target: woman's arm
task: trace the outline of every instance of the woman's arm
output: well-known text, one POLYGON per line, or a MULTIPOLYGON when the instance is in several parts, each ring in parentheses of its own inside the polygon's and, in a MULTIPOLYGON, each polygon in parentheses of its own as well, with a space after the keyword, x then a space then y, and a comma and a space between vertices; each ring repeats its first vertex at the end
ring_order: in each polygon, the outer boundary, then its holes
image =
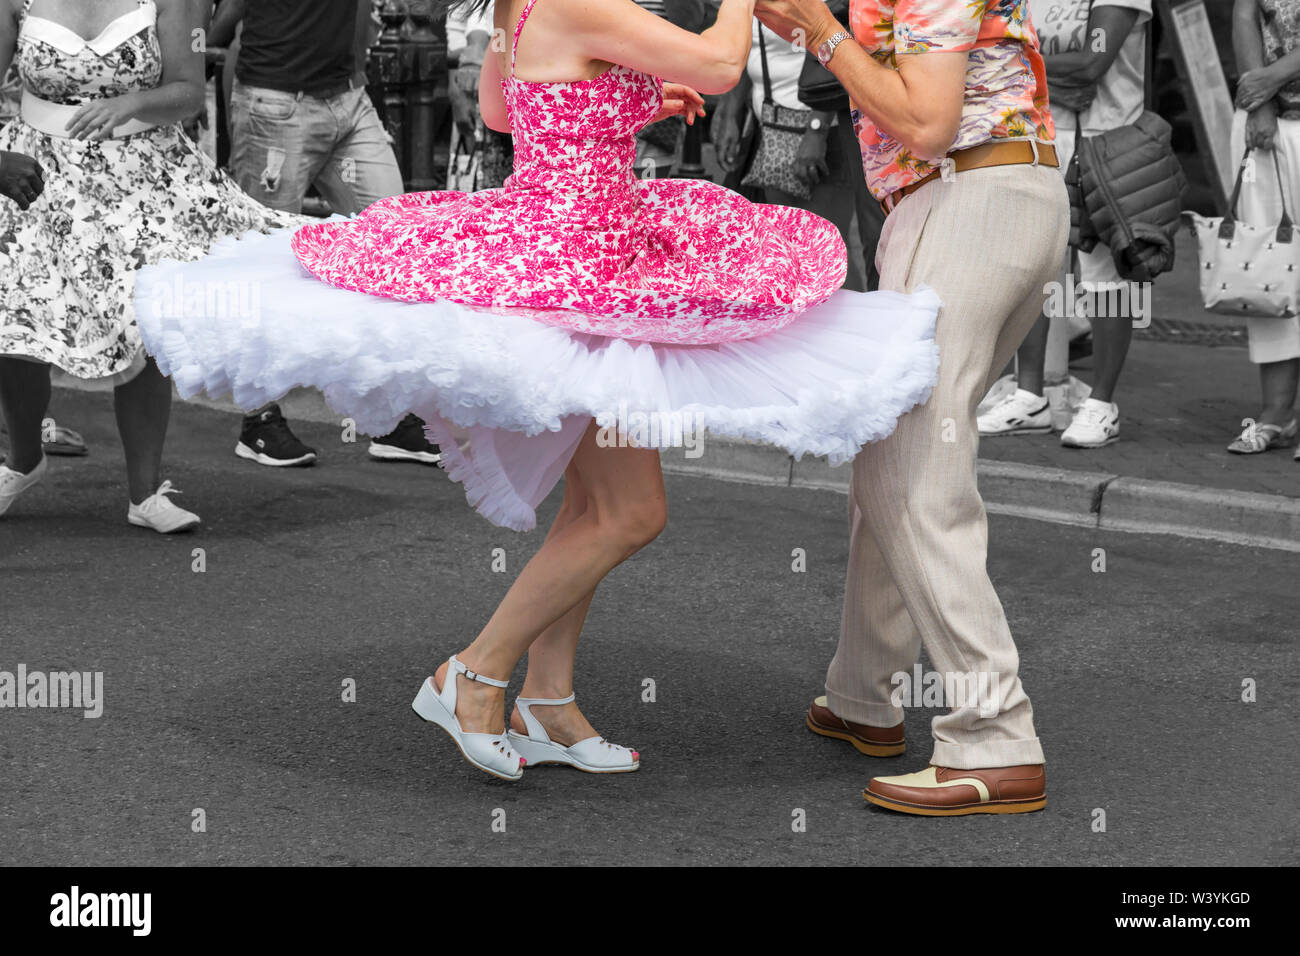
POLYGON ((593 60, 616 63, 691 87, 703 94, 720 94, 732 88, 745 70, 750 50, 755 0, 722 0, 715 22, 699 34, 678 27, 629 0, 562 0, 571 7, 576 40, 593 60))
MULTIPOLYGON (((715 23, 699 35, 678 27, 629 0, 549 0, 531 15, 524 29, 527 66, 523 74, 532 80, 571 79, 577 74, 598 72, 602 63, 620 64, 708 94, 725 92, 735 84, 744 70, 749 52, 755 0, 722 0, 715 23)), ((509 62, 510 37, 508 31, 499 69, 509 62)))
POLYGON ((1282 87, 1300 77, 1300 49, 1290 52, 1265 67, 1262 35, 1257 0, 1237 0, 1234 6, 1233 43, 1240 73, 1236 101, 1238 108, 1253 111, 1274 98, 1282 87))
POLYGON ((1234 0, 1233 16, 1232 41, 1239 75, 1264 67, 1264 54, 1258 4, 1258 0, 1234 0))
MULTIPOLYGON (((851 101, 879 127, 919 157, 942 157, 951 147, 959 127, 964 99, 968 54, 964 51, 932 51, 896 55, 897 70, 879 64, 852 38, 839 43, 828 66, 850 95, 851 101)), ((815 51, 834 34, 845 29, 830 12, 824 0, 760 0, 755 11, 763 23, 788 40, 802 38, 809 50, 815 51)))
MULTIPOLYGON (((1233 45, 1239 73, 1237 96, 1237 107, 1249 110, 1245 132, 1247 148, 1271 149, 1275 141, 1277 126, 1275 91, 1264 97, 1259 89, 1252 90, 1252 86, 1264 73, 1264 52, 1258 0, 1235 0, 1233 15, 1233 45), (1251 107, 1244 106, 1245 102, 1253 102, 1251 107)), ((1267 80, 1261 86, 1267 86, 1267 80)))
POLYGON ((478 96, 480 115, 484 123, 488 128, 501 133, 512 133, 508 112, 503 93, 497 55, 484 55, 480 73, 478 96))
POLYGON ((18 27, 18 11, 21 6, 21 0, 0 0, 0 77, 5 76, 12 62, 16 46, 18 27))
POLYGON ((74 115, 67 128, 69 135, 79 139, 104 139, 111 135, 113 129, 131 119, 162 125, 185 121, 199 113, 204 104, 204 45, 200 40, 209 9, 205 0, 157 0, 158 15, 157 32, 162 52, 163 74, 158 87, 85 103, 74 115))

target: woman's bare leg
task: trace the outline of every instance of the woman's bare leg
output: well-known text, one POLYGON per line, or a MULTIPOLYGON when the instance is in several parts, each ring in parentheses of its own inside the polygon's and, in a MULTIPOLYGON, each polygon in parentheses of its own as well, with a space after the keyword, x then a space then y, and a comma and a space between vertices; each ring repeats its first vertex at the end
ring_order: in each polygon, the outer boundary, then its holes
POLYGON ((162 453, 169 421, 172 393, 171 381, 161 374, 153 359, 149 357, 143 370, 132 380, 114 389, 114 403, 117 423, 125 455, 129 495, 132 504, 139 504, 156 492, 161 482, 160 474, 162 453))
MULTIPOLYGON (((457 655, 471 670, 504 680, 540 635, 567 614, 590 602, 593 591, 607 573, 658 536, 666 520, 666 499, 657 450, 597 446, 597 428, 593 420, 579 445, 571 464, 586 491, 587 503, 583 511, 558 530, 553 528, 539 552, 529 561, 483 630, 469 647, 457 655)), ((466 732, 497 732, 504 727, 505 690, 462 678, 458 688, 457 716, 466 732)), ((435 675, 435 685, 441 687, 446 671, 445 663, 435 675)))
MULTIPOLYGON (((542 632, 529 648, 526 674, 520 696, 527 698, 554 699, 564 698, 573 692, 573 674, 577 647, 595 592, 593 588, 567 612, 542 632)), ((532 710, 534 716, 541 721, 552 739, 567 746, 597 734, 574 701, 564 705, 550 705, 532 710)), ((589 505, 587 492, 575 465, 566 470, 564 500, 548 535, 549 539, 585 513, 589 505)), ((516 707, 511 714, 510 725, 516 732, 527 733, 527 725, 516 707)))
POLYGON ((13 470, 25 475, 31 473, 40 463, 43 456, 42 435, 42 422, 46 414, 51 396, 50 367, 45 364, 10 358, 0 358, 0 403, 9 431, 9 452, 5 464, 13 470))

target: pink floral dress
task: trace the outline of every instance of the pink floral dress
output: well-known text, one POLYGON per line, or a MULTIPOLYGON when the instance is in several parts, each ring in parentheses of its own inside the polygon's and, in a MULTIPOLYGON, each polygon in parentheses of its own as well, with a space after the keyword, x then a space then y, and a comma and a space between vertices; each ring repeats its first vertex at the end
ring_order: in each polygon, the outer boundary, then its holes
POLYGON ((319 278, 335 286, 410 301, 446 299, 479 309, 524 311, 547 324, 644 341, 698 343, 743 339, 779 329, 809 306, 826 300, 844 281, 847 254, 838 231, 827 221, 802 209, 755 204, 720 186, 696 180, 638 180, 633 173, 636 133, 655 117, 663 101, 661 80, 618 64, 591 80, 564 83, 520 81, 513 68, 520 35, 536 0, 525 7, 513 34, 510 74, 502 82, 515 141, 515 170, 502 187, 469 194, 443 191, 401 195, 376 202, 353 221, 310 224, 297 233, 293 247, 300 261, 319 278))

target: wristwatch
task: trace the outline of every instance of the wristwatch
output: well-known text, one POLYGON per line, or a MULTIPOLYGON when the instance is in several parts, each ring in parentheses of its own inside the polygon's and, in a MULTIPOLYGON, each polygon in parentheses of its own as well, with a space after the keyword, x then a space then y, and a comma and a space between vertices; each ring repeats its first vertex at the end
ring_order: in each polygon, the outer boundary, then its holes
POLYGON ((820 45, 816 52, 816 56, 821 64, 826 67, 831 59, 837 46, 843 41, 851 38, 851 34, 841 30, 833 35, 827 40, 820 45))

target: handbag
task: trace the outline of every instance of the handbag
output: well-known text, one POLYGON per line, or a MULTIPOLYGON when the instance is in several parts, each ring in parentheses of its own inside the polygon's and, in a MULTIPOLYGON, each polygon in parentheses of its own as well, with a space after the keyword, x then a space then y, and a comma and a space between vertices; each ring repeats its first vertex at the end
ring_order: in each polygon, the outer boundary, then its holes
POLYGON ((1244 223, 1237 216, 1237 207, 1246 170, 1251 166, 1251 149, 1247 148, 1238 172, 1226 216, 1209 219, 1191 211, 1184 213, 1196 238, 1202 266, 1199 270, 1202 298, 1207 311, 1241 316, 1283 318, 1297 314, 1300 301, 1300 258, 1294 238, 1293 222, 1286 207, 1285 189, 1275 149, 1273 155, 1282 200, 1282 215, 1276 226, 1244 223))
POLYGON ((795 174, 794 160, 811 118, 811 110, 785 108, 774 103, 762 27, 760 27, 759 39, 764 90, 758 143, 748 172, 742 180, 744 186, 782 190, 804 201, 811 199, 811 187, 795 174))
MULTIPOLYGON (((827 112, 845 112, 851 109, 850 99, 847 92, 835 75, 811 52, 805 53, 805 60, 798 83, 798 98, 804 105, 813 110, 827 112)), ((829 0, 827 5, 837 20, 843 21, 849 18, 849 5, 847 0, 829 0)))

